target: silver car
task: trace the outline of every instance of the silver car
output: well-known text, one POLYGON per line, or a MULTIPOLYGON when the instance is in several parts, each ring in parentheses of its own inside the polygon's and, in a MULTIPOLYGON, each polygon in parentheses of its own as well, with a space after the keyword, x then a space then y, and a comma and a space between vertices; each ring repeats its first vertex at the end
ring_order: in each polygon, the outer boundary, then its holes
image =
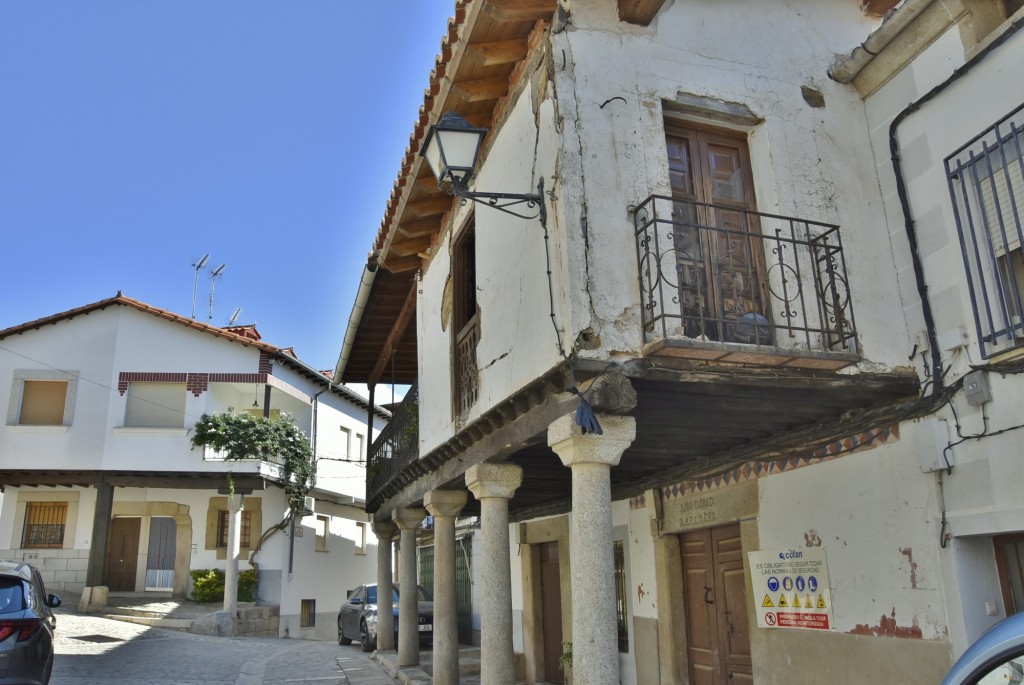
POLYGON ((22 562, 0 561, 0 684, 9 683, 44 685, 49 682, 54 660, 54 635, 56 619, 51 609, 60 606, 62 600, 57 595, 46 594, 45 587, 37 569, 22 562))
POLYGON ((1018 613, 1010 616, 988 630, 958 659, 941 685, 986 685, 1024 683, 1024 613, 1018 613))

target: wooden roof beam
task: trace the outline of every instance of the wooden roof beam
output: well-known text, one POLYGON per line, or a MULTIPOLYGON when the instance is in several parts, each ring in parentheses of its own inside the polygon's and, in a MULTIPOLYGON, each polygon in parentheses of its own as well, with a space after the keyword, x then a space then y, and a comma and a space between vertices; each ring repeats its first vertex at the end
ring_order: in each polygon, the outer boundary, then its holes
POLYGON ((411 215, 420 218, 442 215, 450 209, 453 200, 452 196, 440 194, 434 197, 423 200, 414 201, 406 203, 406 212, 411 215))
POLYGON ((381 353, 367 382, 370 387, 376 385, 386 369, 398 342, 402 337, 416 310, 416 303, 417 289, 415 281, 411 286, 401 309, 382 348, 381 353))
POLYGON ((556 9, 556 0, 490 0, 484 7, 483 12, 497 20, 504 22, 527 21, 534 21, 551 17, 556 9))
POLYGON ((452 90, 465 102, 477 102, 497 100, 507 95, 509 90, 509 81, 507 77, 465 81, 454 83, 452 90))
POLYGON ((520 39, 516 40, 505 40, 472 44, 467 47, 468 51, 474 55, 483 66, 503 65, 517 63, 527 56, 527 41, 520 39))
POLYGON ((649 26, 665 4, 667 0, 617 0, 618 12, 618 16, 621 21, 642 26, 649 26))

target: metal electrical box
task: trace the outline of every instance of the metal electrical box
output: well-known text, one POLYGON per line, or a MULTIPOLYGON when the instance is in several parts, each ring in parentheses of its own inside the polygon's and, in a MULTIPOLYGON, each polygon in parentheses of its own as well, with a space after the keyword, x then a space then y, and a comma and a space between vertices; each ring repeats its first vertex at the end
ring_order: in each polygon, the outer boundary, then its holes
POLYGON ((964 378, 964 390, 968 404, 972 406, 980 406, 992 400, 993 398, 991 388, 986 373, 980 370, 976 370, 968 374, 964 378))
POLYGON ((948 452, 945 457, 943 453, 950 441, 947 424, 944 420, 931 418, 920 421, 917 426, 917 439, 919 461, 922 472, 928 473, 943 470, 952 466, 952 453, 948 452))

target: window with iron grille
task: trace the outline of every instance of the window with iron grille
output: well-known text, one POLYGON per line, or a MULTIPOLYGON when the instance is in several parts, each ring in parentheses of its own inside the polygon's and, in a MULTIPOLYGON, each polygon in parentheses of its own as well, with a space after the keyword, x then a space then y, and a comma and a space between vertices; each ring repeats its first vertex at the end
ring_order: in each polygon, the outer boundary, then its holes
POLYGON ((315 606, 315 599, 301 599, 300 620, 300 627, 303 628, 315 627, 315 617, 316 613, 315 606))
POLYGON ((946 168, 982 356, 986 358, 1024 344, 1024 227, 1024 104, 965 145, 945 160, 946 168))
POLYGON ((616 595, 616 606, 618 637, 618 651, 622 653, 629 653, 627 598, 624 545, 623 541, 614 541, 614 572, 616 595))
POLYGON ((475 233, 475 226, 471 222, 463 230, 452 246, 452 305, 454 344, 453 358, 454 365, 455 414, 464 415, 476 402, 478 394, 478 372, 476 350, 480 337, 480 323, 477 303, 475 233))
MULTIPOLYGON (((229 512, 221 509, 218 513, 218 528, 216 546, 226 548, 228 540, 228 532, 229 512)), ((250 548, 250 543, 251 519, 252 512, 248 510, 242 510, 241 515, 240 548, 250 548)))
POLYGON ((28 502, 26 510, 22 548, 59 548, 63 547, 67 510, 67 502, 28 502))

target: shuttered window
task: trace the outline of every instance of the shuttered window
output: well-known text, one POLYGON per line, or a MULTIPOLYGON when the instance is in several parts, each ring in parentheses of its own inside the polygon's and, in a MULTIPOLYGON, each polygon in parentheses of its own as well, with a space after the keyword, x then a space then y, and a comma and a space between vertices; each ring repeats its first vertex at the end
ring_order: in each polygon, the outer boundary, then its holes
POLYGON ((145 427, 178 428, 184 427, 184 417, 186 394, 186 387, 184 383, 167 383, 133 382, 128 386, 126 413, 124 425, 128 427, 145 427))
POLYGON ((24 380, 22 401, 18 424, 23 425, 62 425, 64 421, 64 413, 68 387, 68 381, 24 380))

